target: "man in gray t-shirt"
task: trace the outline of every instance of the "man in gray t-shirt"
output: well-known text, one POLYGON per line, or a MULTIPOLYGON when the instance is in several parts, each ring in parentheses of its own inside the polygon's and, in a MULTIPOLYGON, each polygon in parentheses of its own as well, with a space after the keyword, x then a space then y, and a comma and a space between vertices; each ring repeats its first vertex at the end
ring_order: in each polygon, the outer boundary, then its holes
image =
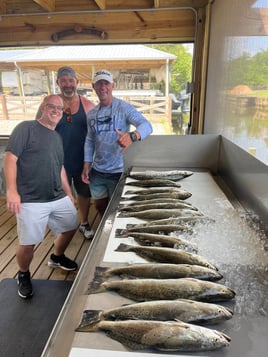
POLYGON ((54 252, 50 257, 48 265, 54 268, 58 267, 67 270, 76 270, 78 264, 65 256, 64 253, 75 233, 78 225, 77 214, 71 190, 63 164, 64 158, 62 141, 55 128, 62 116, 63 106, 62 99, 56 95, 50 95, 45 98, 41 106, 42 115, 39 120, 21 122, 13 131, 7 145, 4 161, 4 171, 6 182, 6 196, 7 208, 11 213, 16 214, 19 244, 16 255, 19 268, 18 279, 18 295, 23 298, 28 298, 33 295, 33 291, 29 269, 34 255, 34 246, 43 241, 47 224, 56 236, 54 243, 54 252))

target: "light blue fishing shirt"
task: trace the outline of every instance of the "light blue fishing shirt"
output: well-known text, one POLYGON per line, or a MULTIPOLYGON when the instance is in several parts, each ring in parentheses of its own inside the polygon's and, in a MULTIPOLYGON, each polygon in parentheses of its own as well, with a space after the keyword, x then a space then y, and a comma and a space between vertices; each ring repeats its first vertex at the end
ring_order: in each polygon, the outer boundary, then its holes
POLYGON ((152 133, 152 126, 150 122, 130 104, 127 102, 117 98, 113 98, 112 104, 108 106, 100 106, 99 104, 87 113, 87 120, 88 130, 85 142, 84 151, 84 161, 92 163, 92 167, 96 170, 103 173, 119 173, 124 171, 124 165, 123 156, 121 152, 122 149, 117 142, 118 138, 118 134, 114 131, 117 129, 123 132, 129 132, 132 124, 140 135, 142 140, 152 133))

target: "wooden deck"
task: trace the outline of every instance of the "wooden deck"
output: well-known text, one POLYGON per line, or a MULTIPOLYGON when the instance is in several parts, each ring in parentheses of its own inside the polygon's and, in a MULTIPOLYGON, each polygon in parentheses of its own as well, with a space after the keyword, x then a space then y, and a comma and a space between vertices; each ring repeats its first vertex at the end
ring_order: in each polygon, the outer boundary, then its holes
MULTIPOLYGON (((0 280, 7 278, 16 278, 18 272, 18 268, 16 260, 16 250, 18 243, 17 235, 16 218, 13 214, 9 213, 6 209, 6 202, 4 197, 0 197, 0 280)), ((66 272, 60 269, 53 269, 48 267, 47 262, 51 253, 53 252, 53 245, 54 237, 48 228, 44 241, 35 246, 34 258, 30 268, 31 274, 33 279, 58 280, 73 280, 78 272, 66 272)), ((91 241, 84 239, 83 235, 78 230, 73 239, 65 252, 68 257, 75 260, 79 266, 80 266, 88 249, 89 249, 91 241)), ((93 203, 92 202, 90 211, 89 220, 95 232, 100 220, 93 203)))

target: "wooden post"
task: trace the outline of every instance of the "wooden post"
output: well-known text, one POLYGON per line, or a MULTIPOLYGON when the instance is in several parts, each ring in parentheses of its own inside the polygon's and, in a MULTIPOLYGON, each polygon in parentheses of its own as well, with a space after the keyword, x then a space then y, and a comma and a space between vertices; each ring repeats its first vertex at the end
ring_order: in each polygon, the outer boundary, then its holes
POLYGON ((8 120, 9 119, 8 114, 8 112, 6 100, 6 96, 2 94, 0 96, 0 101, 2 109, 3 118, 4 120, 8 120))

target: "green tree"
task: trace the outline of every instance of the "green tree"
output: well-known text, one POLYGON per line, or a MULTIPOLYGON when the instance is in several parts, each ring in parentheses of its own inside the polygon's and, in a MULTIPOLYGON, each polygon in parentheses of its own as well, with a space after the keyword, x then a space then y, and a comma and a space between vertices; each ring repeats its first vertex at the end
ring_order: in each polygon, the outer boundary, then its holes
POLYGON ((177 56, 176 60, 171 63, 170 70, 170 84, 169 82, 170 93, 174 93, 176 95, 182 90, 186 88, 187 82, 190 82, 192 77, 192 55, 183 44, 153 44, 148 46, 164 52, 172 54, 177 56))
POLYGON ((237 85, 246 85, 252 88, 263 88, 267 87, 268 83, 268 50, 264 51, 263 50, 252 56, 246 52, 241 56, 231 60, 226 63, 226 73, 228 74, 226 80, 227 86, 227 90, 237 85))

